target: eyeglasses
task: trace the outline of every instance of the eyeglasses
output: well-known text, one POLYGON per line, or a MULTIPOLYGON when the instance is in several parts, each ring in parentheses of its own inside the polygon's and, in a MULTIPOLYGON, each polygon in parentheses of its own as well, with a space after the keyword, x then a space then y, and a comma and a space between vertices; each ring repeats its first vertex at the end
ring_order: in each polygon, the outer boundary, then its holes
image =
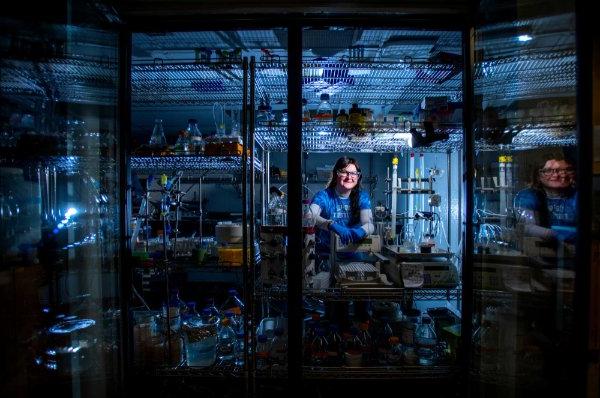
POLYGON ((361 172, 354 172, 343 170, 338 170, 337 173, 337 175, 345 178, 346 177, 358 178, 361 174, 361 172))
POLYGON ((576 173, 575 172, 574 168, 561 168, 553 169, 549 168, 539 169, 540 174, 544 175, 545 176, 550 176, 555 174, 560 176, 564 176, 572 174, 576 173))

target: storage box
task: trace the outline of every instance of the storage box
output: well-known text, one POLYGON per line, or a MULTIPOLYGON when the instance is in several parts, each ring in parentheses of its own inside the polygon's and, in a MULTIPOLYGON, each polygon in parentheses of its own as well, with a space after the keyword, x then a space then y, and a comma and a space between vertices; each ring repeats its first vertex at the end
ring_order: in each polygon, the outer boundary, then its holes
POLYGON ((533 292, 531 281, 531 268, 526 266, 510 265, 506 264, 480 263, 475 263, 473 271, 474 273, 474 285, 475 289, 492 290, 523 292, 533 292))
POLYGON ((428 288, 437 287, 455 287, 458 283, 458 273, 456 267, 449 261, 433 261, 429 262, 403 262, 384 264, 384 269, 391 280, 401 287, 414 288, 419 288, 424 287, 428 288))
POLYGON ((220 265, 229 266, 241 266, 243 262, 243 253, 241 247, 218 247, 218 261, 220 265))

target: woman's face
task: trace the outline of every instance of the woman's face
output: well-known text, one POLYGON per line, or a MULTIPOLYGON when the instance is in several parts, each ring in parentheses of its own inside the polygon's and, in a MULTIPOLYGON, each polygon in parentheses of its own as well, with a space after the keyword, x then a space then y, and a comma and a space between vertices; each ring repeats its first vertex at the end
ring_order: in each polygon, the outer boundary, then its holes
POLYGON ((564 160, 555 160, 551 159, 546 162, 544 166, 539 172, 540 181, 544 187, 555 189, 565 189, 571 187, 575 181, 575 170, 573 166, 564 160))
POLYGON ((353 189, 357 185, 359 178, 358 170, 354 164, 348 164, 345 168, 337 171, 337 187, 341 189, 347 191, 353 189))

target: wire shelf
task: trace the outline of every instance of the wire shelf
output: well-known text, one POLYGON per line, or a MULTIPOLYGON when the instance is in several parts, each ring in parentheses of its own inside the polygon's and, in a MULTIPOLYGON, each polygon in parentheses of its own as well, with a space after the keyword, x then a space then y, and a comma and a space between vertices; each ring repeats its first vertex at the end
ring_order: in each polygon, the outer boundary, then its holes
POLYGON ((115 104, 117 100, 117 89, 116 82, 118 69, 116 63, 109 58, 103 59, 95 59, 68 57, 48 59, 44 62, 37 62, 26 60, 5 59, 2 63, 3 75, 1 84, 3 92, 8 92, 12 94, 33 95, 40 95, 52 100, 69 102, 111 104, 115 104))
POLYGON ((82 170, 92 170, 97 169, 101 171, 111 172, 115 170, 116 166, 116 161, 111 159, 98 156, 91 156, 87 157, 77 156, 36 156, 24 157, 0 156, 0 165, 3 167, 17 167, 21 168, 30 167, 46 167, 55 168, 59 172, 69 174, 75 174, 82 170))
POLYGON ((447 365, 425 366, 408 366, 402 366, 362 367, 358 368, 340 367, 316 368, 307 366, 303 367, 303 375, 309 379, 400 379, 421 380, 425 379, 435 381, 439 381, 446 380, 455 376, 459 373, 459 368, 447 365))
POLYGON ((485 60, 475 66, 475 79, 474 83, 475 93, 483 95, 489 100, 494 99, 509 99, 532 98, 554 95, 564 96, 566 92, 575 95, 576 79, 576 52, 571 50, 546 53, 527 54, 499 59, 485 60))
POLYGON ((244 372, 242 367, 224 363, 217 363, 211 366, 202 368, 190 367, 182 365, 176 367, 158 366, 154 368, 146 369, 140 368, 136 369, 138 374, 143 375, 165 377, 183 377, 206 378, 244 378, 244 372))
MULTIPOLYGON (((133 170, 154 172, 167 171, 186 171, 199 172, 199 174, 211 172, 238 173, 242 173, 242 162, 240 156, 191 156, 131 156, 131 167, 133 170)), ((260 172, 262 168, 260 161, 254 158, 255 170, 260 172)))
MULTIPOLYGON (((304 289, 303 295, 333 301, 343 301, 356 299, 365 300, 379 300, 402 301, 405 299, 422 300, 446 300, 459 299, 461 295, 461 287, 437 288, 428 288, 416 289, 389 287, 381 287, 379 288, 332 288, 316 290, 312 289, 304 289)), ((266 288, 256 291, 256 296, 264 296, 274 298, 283 298, 287 297, 287 290, 285 286, 281 286, 274 288, 266 288)))
MULTIPOLYGON (((372 153, 409 151, 413 149, 409 143, 411 139, 405 130, 392 127, 382 127, 364 128, 359 131, 348 129, 307 123, 302 135, 303 150, 310 152, 359 152, 372 153)), ((257 140, 264 149, 274 151, 283 152, 287 151, 287 127, 274 125, 270 127, 259 126, 255 130, 255 135, 257 140)), ((435 133, 449 133, 449 138, 442 141, 437 141, 427 147, 420 147, 425 152, 446 152, 459 149, 462 145, 462 128, 442 128, 435 133)))

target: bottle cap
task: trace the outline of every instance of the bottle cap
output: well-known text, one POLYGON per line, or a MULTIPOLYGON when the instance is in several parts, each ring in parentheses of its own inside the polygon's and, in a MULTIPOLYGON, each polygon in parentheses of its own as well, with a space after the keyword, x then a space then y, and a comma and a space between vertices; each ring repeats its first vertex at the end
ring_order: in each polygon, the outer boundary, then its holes
POLYGON ((191 118, 193 119, 188 119, 188 123, 197 123, 197 119, 195 119, 191 118))
POLYGON ((284 329, 282 327, 278 327, 274 329, 274 335, 277 336, 282 336, 284 333, 284 329))
POLYGON ((331 96, 327 93, 324 93, 320 95, 320 100, 323 101, 329 101, 330 97, 331 96))
POLYGON ((263 343, 267 341, 268 340, 267 336, 263 334, 259 334, 257 337, 257 341, 260 343, 263 343))

